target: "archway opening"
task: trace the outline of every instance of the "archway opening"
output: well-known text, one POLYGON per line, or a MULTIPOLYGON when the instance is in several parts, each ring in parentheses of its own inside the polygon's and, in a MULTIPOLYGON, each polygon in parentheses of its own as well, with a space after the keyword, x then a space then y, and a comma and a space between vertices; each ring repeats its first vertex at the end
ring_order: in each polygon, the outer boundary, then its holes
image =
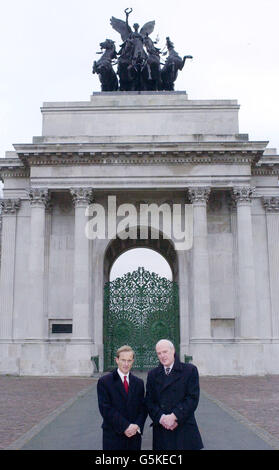
POLYGON ((105 280, 104 293, 104 326, 103 330, 104 350, 104 370, 110 370, 115 367, 115 359, 116 350, 124 344, 130 344, 136 353, 134 368, 140 370, 147 370, 157 365, 158 361, 155 350, 155 345, 159 339, 167 338, 174 342, 177 351, 179 351, 180 338, 179 327, 179 300, 177 278, 178 280, 178 262, 176 252, 171 241, 160 236, 159 239, 135 240, 124 240, 118 239, 112 240, 106 251, 104 266, 104 276, 105 280))
MULTIPOLYGON (((178 260, 177 253, 171 240, 164 238, 162 233, 160 231, 158 239, 152 239, 149 231, 149 235, 148 239, 140 239, 140 236, 136 239, 131 239, 129 238, 124 240, 119 238, 118 237, 110 242, 106 250, 104 258, 104 284, 110 280, 110 273, 115 262, 123 254, 133 249, 140 248, 149 249, 148 254, 153 257, 156 256, 155 252, 162 256, 166 261, 170 267, 172 274, 172 280, 177 282, 179 281, 178 264, 178 260)), ((140 253, 135 251, 134 250, 133 254, 140 253)))
POLYGON ((121 277, 128 272, 132 272, 136 270, 140 267, 142 267, 146 270, 152 273, 153 272, 171 281, 173 280, 173 276, 171 268, 168 262, 161 254, 154 250, 149 248, 131 248, 119 256, 114 262, 111 268, 109 278, 110 283, 116 279, 116 278, 121 277))

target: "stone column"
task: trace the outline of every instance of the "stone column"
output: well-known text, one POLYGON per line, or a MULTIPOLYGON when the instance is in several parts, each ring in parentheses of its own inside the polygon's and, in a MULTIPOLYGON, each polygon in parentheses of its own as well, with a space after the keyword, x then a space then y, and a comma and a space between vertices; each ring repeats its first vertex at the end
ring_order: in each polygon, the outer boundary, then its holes
POLYGON ((14 295, 15 254, 16 248, 16 224, 17 218, 16 213, 20 206, 20 199, 3 199, 0 204, 2 213, 2 232, 1 255, 0 293, 0 338, 2 339, 9 340, 13 338, 13 317, 14 295))
POLYGON ((74 188, 70 190, 75 208, 75 243, 74 266, 74 282, 73 305, 73 339, 83 340, 88 341, 92 339, 92 319, 90 315, 90 308, 89 301, 90 297, 89 292, 89 268, 90 262, 89 245, 89 241, 85 233, 86 225, 88 218, 86 215, 86 208, 93 200, 93 188, 74 188))
POLYGON ((44 307, 45 294, 44 290, 45 276, 45 231, 46 209, 49 205, 49 196, 48 189, 44 188, 30 188, 29 195, 31 208, 30 231, 30 243, 29 266, 29 277, 30 287, 28 323, 26 326, 27 339, 40 340, 47 338, 47 318, 44 307))
POLYGON ((207 339, 211 337, 210 312, 210 295, 209 272, 209 261, 207 235, 207 203, 210 192, 210 187, 198 187, 194 188, 189 188, 189 195, 193 208, 193 220, 194 218, 193 239, 193 312, 190 319, 191 331, 191 339, 207 339))
POLYGON ((237 235, 238 257, 238 277, 239 283, 238 287, 239 297, 239 316, 240 336, 246 338, 252 338, 257 337, 257 313, 256 296, 255 275, 253 251, 252 217, 251 214, 251 204, 254 188, 248 187, 235 187, 233 190, 233 197, 237 206, 237 235))
POLYGON ((271 306, 271 316, 272 334, 273 338, 279 338, 279 268, 278 270, 279 262, 278 238, 279 230, 279 196, 275 197, 262 197, 263 204, 266 210, 267 236, 268 249, 269 271, 270 286, 271 306))

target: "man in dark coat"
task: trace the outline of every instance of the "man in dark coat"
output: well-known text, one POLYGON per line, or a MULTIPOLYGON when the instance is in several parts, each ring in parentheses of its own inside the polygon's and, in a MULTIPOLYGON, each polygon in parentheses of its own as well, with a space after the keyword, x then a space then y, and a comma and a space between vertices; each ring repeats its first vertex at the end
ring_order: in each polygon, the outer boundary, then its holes
POLYGON ((143 380, 133 375, 130 371, 134 361, 134 351, 128 346, 122 346, 118 350, 115 358, 118 368, 102 377, 98 381, 97 388, 99 409, 103 419, 103 450, 140 450, 141 446, 141 437, 144 425, 147 415, 147 410, 144 401, 144 384, 143 380))
POLYGON ((179 361, 175 356, 175 349, 173 344, 167 340, 160 340, 156 346, 156 350, 160 365, 148 373, 146 388, 146 403, 149 414, 153 422, 153 450, 199 450, 203 448, 203 444, 194 415, 199 399, 199 381, 198 370, 194 365, 189 363, 185 364, 179 361))

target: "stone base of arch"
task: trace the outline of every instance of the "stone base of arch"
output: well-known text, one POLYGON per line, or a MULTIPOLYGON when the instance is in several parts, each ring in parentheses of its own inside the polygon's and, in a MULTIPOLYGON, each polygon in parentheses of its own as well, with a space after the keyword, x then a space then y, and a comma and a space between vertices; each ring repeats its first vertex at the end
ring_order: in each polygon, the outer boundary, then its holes
MULTIPOLYGON (((0 367, 1 375, 42 376, 80 376, 89 377, 97 374, 96 365, 89 359, 101 352, 102 344, 98 350, 95 345, 78 345, 66 343, 56 344, 51 343, 47 344, 13 343, 0 343, 1 362, 0 367)), ((186 347, 181 344, 181 359, 185 355, 193 357, 193 361, 198 368, 200 376, 209 375, 215 376, 248 375, 257 375, 278 374, 278 368, 279 342, 268 342, 263 346, 259 343, 252 343, 239 340, 238 342, 232 343, 217 342, 213 343, 191 343, 186 347)))

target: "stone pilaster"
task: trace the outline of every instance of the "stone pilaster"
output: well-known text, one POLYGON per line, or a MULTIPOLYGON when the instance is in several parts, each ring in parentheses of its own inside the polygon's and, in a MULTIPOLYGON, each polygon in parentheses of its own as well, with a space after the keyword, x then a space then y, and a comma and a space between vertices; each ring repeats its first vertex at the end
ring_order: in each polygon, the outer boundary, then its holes
POLYGON ((30 225, 30 240, 29 263, 29 289, 30 293, 29 302, 28 320, 26 326, 27 338, 33 340, 41 340, 47 338, 47 318, 44 306, 45 295, 45 291, 44 287, 46 274, 45 269, 45 237, 46 211, 49 207, 50 200, 47 188, 30 188, 29 194, 31 210, 30 225))
POLYGON ((236 200, 231 196, 228 202, 231 213, 231 226, 233 241, 233 275, 234 281, 233 286, 234 298, 233 307, 235 319, 235 336, 240 336, 240 318, 236 313, 240 311, 239 302, 239 294, 238 271, 238 247, 237 224, 237 205, 236 200))
POLYGON ((272 328, 272 336, 275 338, 279 338, 279 272, 278 268, 279 264, 278 239, 279 229, 279 196, 274 196, 270 197, 265 197, 261 198, 266 211, 267 237, 268 247, 269 273, 271 302, 272 328))
POLYGON ((180 318, 180 347, 181 357, 183 358, 185 354, 189 354, 190 330, 189 305, 189 285, 190 285, 188 273, 187 259, 188 255, 188 251, 184 250, 178 250, 177 253, 179 268, 179 278, 183 280, 183 284, 179 290, 179 294, 180 318))
POLYGON ((15 258, 16 244, 16 232, 17 218, 16 213, 20 206, 20 199, 2 199, 0 202, 2 223, 1 252, 0 295, 0 339, 9 340, 13 338, 13 319, 14 297, 15 258))
POLYGON ((211 315, 210 310, 210 294, 209 271, 208 240, 207 242, 207 203, 210 192, 210 187, 196 187, 194 188, 189 188, 188 192, 190 200, 193 205, 193 218, 194 222, 193 233, 194 238, 193 245, 193 311, 190 318, 190 326, 191 330, 190 335, 192 339, 205 339, 211 337, 210 319, 211 315))
POLYGON ((92 336, 92 318, 90 318, 90 314, 89 269, 90 264, 89 241, 86 235, 85 231, 88 218, 86 215, 86 209, 93 200, 93 188, 74 188, 70 190, 75 208, 75 243, 74 266, 74 284, 73 307, 73 338, 75 339, 89 341, 92 336))
POLYGON ((237 236, 238 258, 238 275, 239 311, 239 335, 244 338, 253 338, 257 337, 257 314, 256 293, 255 274, 253 248, 252 220, 251 209, 252 197, 255 189, 248 186, 238 187, 233 188, 233 199, 235 200, 237 208, 237 236))

